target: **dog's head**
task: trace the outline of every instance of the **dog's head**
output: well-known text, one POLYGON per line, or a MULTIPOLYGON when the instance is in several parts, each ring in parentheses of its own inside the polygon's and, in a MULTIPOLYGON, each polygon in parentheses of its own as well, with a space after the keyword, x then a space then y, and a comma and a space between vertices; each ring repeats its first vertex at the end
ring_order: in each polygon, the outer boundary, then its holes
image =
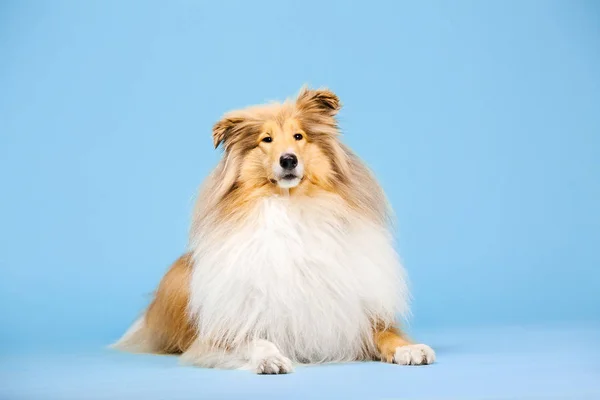
POLYGON ((336 115, 342 106, 336 94, 324 89, 314 90, 304 88, 295 99, 284 102, 246 108, 228 113, 213 127, 213 138, 215 147, 223 146, 225 153, 225 161, 222 178, 229 187, 294 189, 305 185, 332 186, 336 179, 341 179, 348 168, 346 158, 337 138, 339 131, 337 127, 336 115))

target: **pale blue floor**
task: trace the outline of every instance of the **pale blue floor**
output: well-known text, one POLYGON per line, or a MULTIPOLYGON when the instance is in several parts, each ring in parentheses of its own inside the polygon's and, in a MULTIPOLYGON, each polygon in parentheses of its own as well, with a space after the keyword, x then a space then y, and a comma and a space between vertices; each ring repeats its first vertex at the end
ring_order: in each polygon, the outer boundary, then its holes
POLYGON ((425 333, 420 336, 437 350, 439 363, 425 367, 409 367, 377 363, 363 363, 306 367, 297 368, 294 374, 277 376, 259 376, 243 371, 220 371, 179 366, 175 357, 122 354, 100 349, 59 354, 51 352, 5 356, 0 357, 0 400, 71 399, 77 400, 98 399, 204 399, 257 398, 304 399, 308 398, 377 399, 600 399, 600 325, 574 327, 481 329, 466 331, 442 331, 425 333))

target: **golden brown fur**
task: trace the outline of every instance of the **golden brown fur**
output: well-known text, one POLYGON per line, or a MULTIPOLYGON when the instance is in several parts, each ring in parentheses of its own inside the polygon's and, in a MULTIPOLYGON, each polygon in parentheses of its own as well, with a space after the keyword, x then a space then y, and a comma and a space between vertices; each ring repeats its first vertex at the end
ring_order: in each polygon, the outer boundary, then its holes
POLYGON ((196 337, 195 328, 190 322, 187 312, 187 307, 189 296, 189 283, 192 264, 190 254, 185 254, 176 261, 162 279, 156 292, 153 300, 147 310, 145 317, 145 323, 152 339, 157 353, 182 353, 188 348, 196 337))

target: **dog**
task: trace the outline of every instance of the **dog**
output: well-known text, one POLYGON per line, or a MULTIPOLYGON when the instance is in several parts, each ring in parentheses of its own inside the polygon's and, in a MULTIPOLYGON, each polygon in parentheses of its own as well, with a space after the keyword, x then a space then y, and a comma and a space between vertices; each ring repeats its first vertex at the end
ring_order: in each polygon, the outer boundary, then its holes
POLYGON ((404 365, 421 365, 434 363, 435 353, 429 346, 412 342, 397 325, 410 311, 406 275, 393 244, 391 209, 381 188, 368 168, 341 140, 336 117, 342 103, 331 90, 304 87, 296 97, 282 102, 250 107, 228 113, 213 126, 212 136, 215 148, 223 147, 223 157, 201 188, 194 210, 188 249, 171 267, 161 281, 149 307, 114 346, 120 350, 165 354, 180 354, 183 362, 197 366, 230 369, 247 369, 259 374, 282 374, 292 372, 295 365, 307 364, 375 360, 404 365))

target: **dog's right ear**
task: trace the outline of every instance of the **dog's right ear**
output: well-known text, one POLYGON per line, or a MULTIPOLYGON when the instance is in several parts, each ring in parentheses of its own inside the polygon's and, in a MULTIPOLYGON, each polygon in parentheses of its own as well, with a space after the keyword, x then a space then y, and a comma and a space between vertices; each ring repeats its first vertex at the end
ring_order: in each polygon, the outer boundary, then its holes
POLYGON ((243 118, 230 117, 226 117, 214 124, 212 133, 213 141, 215 149, 219 147, 222 143, 226 141, 231 134, 235 127, 243 121, 243 118))

